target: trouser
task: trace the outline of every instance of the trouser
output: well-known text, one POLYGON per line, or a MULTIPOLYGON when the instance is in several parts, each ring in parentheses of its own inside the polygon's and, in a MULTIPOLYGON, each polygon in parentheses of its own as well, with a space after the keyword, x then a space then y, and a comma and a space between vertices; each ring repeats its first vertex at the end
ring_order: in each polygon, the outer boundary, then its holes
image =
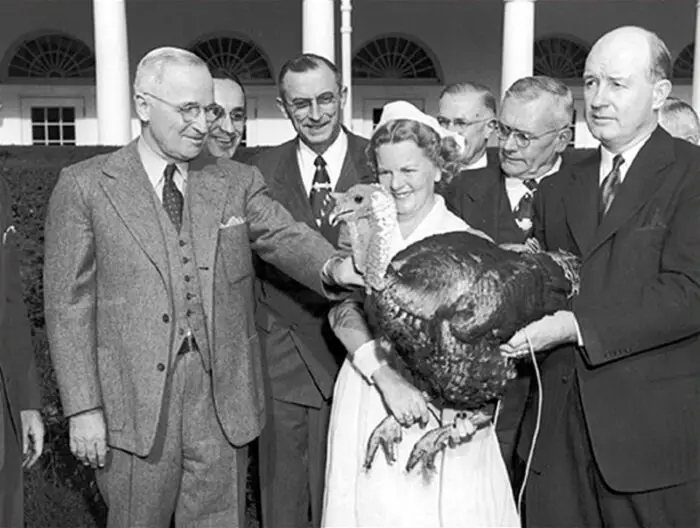
POLYGON ((517 458, 515 451, 527 402, 530 385, 529 373, 519 373, 518 377, 508 383, 496 423, 496 431, 501 451, 509 476, 514 493, 517 494, 521 484, 522 476, 519 470, 517 458))
POLYGON ((640 527, 656 528, 665 527, 694 528, 700 526, 700 480, 662 489, 635 493, 621 493, 607 486, 596 463, 586 426, 577 382, 573 382, 562 404, 565 410, 564 417, 554 431, 547 432, 556 437, 547 444, 554 447, 547 455, 547 465, 539 472, 532 471, 528 477, 525 498, 525 524, 526 528, 611 527, 629 528, 640 527))
POLYGON ((330 410, 329 404, 325 401, 320 409, 286 402, 270 398, 266 425, 259 438, 259 458, 262 518, 263 528, 309 528, 309 511, 311 515, 311 526, 318 527, 321 523, 327 432, 330 410))
POLYGON ((177 358, 169 380, 153 449, 148 456, 142 457, 114 448, 110 450, 105 468, 97 471, 98 485, 108 507, 108 528, 125 527, 169 527, 174 512, 176 526, 217 528, 221 527, 244 528, 247 449, 236 449, 226 439, 216 416, 212 393, 211 377, 204 369, 199 354, 191 352, 177 358))
POLYGON ((24 522, 23 509, 23 478, 21 465, 22 461, 22 450, 19 439, 12 422, 11 413, 6 396, 4 384, 0 375, 0 427, 0 527, 22 527, 24 522))

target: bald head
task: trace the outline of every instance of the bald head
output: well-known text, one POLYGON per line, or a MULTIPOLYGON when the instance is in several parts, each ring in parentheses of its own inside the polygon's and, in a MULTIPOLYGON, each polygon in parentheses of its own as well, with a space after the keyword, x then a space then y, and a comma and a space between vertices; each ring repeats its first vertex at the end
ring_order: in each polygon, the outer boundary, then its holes
POLYGON ((604 147, 615 153, 621 152, 637 143, 652 132, 658 123, 658 111, 671 91, 671 84, 669 80, 671 64, 670 55, 666 46, 654 33, 639 27, 625 26, 614 30, 601 37, 593 46, 587 58, 584 74, 584 93, 586 120, 592 134, 604 147))

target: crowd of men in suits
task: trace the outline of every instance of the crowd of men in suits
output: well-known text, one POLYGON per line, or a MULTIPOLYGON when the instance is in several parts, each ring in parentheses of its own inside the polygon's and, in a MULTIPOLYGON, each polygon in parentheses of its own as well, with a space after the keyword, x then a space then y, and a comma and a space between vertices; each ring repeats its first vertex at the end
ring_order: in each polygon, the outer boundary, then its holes
MULTIPOLYGON (((101 491, 109 507, 109 526, 167 526, 172 516, 182 526, 242 526, 247 449, 257 438, 263 527, 316 527, 321 523, 326 433, 334 380, 345 352, 326 322, 335 291, 361 283, 348 257, 336 253, 337 231, 327 222, 331 196, 367 179, 366 141, 340 125, 347 92, 333 63, 308 53, 288 61, 278 74, 279 106, 297 132, 294 140, 263 150, 247 165, 232 161, 246 129, 245 89, 237 78, 208 71, 202 61, 181 49, 158 48, 142 59, 137 69, 133 95, 143 134, 125 148, 64 169, 51 199, 46 228, 45 288, 47 332, 64 409, 69 419, 71 450, 80 461, 96 468, 101 491)), ((671 58, 665 45, 654 33, 626 26, 606 34, 591 49, 584 76, 585 121, 602 147, 579 160, 571 159, 573 95, 565 83, 546 77, 521 78, 508 89, 499 105, 489 89, 475 82, 446 86, 438 101, 438 122, 467 140, 458 171, 442 192, 451 210, 499 244, 521 244, 533 236, 545 250, 567 249, 582 258, 582 288, 571 309, 532 324, 504 346, 515 353, 530 345, 538 353, 544 397, 541 413, 529 363, 506 393, 497 426, 503 452, 517 493, 534 436, 539 432, 525 495, 526 526, 695 526, 700 520, 700 151, 698 118, 686 103, 669 98, 671 58), (498 149, 486 148, 495 134, 498 149)), ((3 483, 20 481, 19 454, 23 448, 31 465, 41 453, 43 435, 28 343, 7 341, 29 333, 17 331, 19 274, 3 235, 1 285, 3 411, 3 483)), ((3 527, 22 522, 16 485, 0 489, 3 527)), ((2 188, 2 227, 8 235, 8 193, 2 188)))

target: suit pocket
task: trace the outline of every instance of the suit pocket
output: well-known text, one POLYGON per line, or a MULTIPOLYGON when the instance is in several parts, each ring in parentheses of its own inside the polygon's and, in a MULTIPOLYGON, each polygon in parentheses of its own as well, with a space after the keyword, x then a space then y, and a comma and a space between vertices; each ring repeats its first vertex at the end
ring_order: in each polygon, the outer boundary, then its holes
POLYGON ((250 276, 253 272, 252 254, 250 249, 249 232, 246 224, 241 224, 219 229, 218 251, 222 259, 225 273, 229 283, 237 282, 250 276))
POLYGON ((122 372, 118 362, 119 356, 115 351, 108 349, 98 348, 97 356, 99 377, 105 416, 108 430, 121 430, 125 427, 126 405, 124 396, 125 390, 122 372))

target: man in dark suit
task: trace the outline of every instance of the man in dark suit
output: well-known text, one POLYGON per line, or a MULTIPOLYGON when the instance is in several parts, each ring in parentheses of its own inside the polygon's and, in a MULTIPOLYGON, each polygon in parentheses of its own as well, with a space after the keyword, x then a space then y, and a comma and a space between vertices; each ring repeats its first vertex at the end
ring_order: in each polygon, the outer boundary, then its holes
MULTIPOLYGON (((498 120, 495 125, 499 141, 499 164, 462 173, 451 182, 445 195, 448 207, 472 226, 488 234, 497 244, 521 244, 530 235, 532 226, 532 204, 537 187, 544 179, 558 173, 563 163, 562 155, 571 138, 570 124, 573 116, 573 96, 568 87, 559 81, 548 77, 538 76, 523 78, 515 82, 504 95, 498 120)), ((497 432, 503 455, 516 491, 520 483, 520 468, 513 458, 515 444, 528 393, 530 370, 523 365, 519 377, 511 382, 503 399, 497 423, 497 432)))
POLYGON ((52 194, 47 217, 44 277, 47 331, 65 414, 69 417, 71 450, 79 460, 96 468, 99 487, 109 507, 108 527, 168 526, 174 513, 177 526, 243 526, 245 486, 244 446, 258 436, 264 420, 264 400, 258 336, 255 330, 253 252, 321 294, 323 269, 333 279, 339 267, 324 264, 337 261, 334 247, 304 224, 295 222, 284 208, 268 196, 262 175, 253 167, 201 154, 209 127, 224 111, 214 103, 212 78, 204 62, 190 52, 175 48, 160 48, 150 52, 138 63, 134 85, 134 102, 141 125, 141 137, 111 154, 98 156, 64 169, 52 194))
POLYGON ((604 35, 593 47, 587 59, 583 78, 586 119, 592 135, 602 143, 598 153, 580 162, 559 177, 546 180, 539 190, 535 206, 535 237, 546 250, 562 249, 582 256, 580 291, 569 310, 548 316, 518 332, 504 349, 510 354, 528 355, 528 341, 537 354, 542 374, 543 408, 539 422, 535 397, 526 413, 518 454, 525 459, 534 440, 534 456, 525 496, 527 527, 620 526, 700 526, 700 244, 700 149, 671 136, 658 126, 658 112, 671 89, 671 57, 664 43, 654 34, 637 27, 623 27, 604 35))
MULTIPOLYGON (((259 444, 263 523, 266 528, 308 526, 309 505, 314 526, 320 525, 325 465, 326 437, 333 383, 345 352, 330 330, 327 320, 328 301, 271 266, 261 265, 258 269, 257 323, 263 345, 269 394, 267 424, 262 433, 259 444)), ((287 62, 280 71, 278 104, 297 132, 296 139, 262 152, 253 162, 265 176, 272 196, 286 206, 295 218, 318 230, 333 244, 337 244, 338 231, 328 223, 331 190, 342 192, 361 180, 368 171, 365 156, 367 141, 344 130, 340 124, 347 91, 334 65, 322 57, 304 54, 287 62)))
POLYGON ((212 72, 214 87, 214 100, 224 111, 222 116, 211 125, 207 139, 207 151, 214 156, 233 160, 237 149, 243 139, 247 120, 246 107, 246 98, 243 86, 238 78, 232 74, 216 71, 212 72))
POLYGON ((41 401, 32 343, 30 325, 23 299, 22 286, 16 249, 16 232, 13 219, 10 189, 4 177, 0 177, 0 273, 0 526, 23 527, 23 499, 22 468, 32 466, 42 454, 44 439, 44 428, 40 413, 41 401))

